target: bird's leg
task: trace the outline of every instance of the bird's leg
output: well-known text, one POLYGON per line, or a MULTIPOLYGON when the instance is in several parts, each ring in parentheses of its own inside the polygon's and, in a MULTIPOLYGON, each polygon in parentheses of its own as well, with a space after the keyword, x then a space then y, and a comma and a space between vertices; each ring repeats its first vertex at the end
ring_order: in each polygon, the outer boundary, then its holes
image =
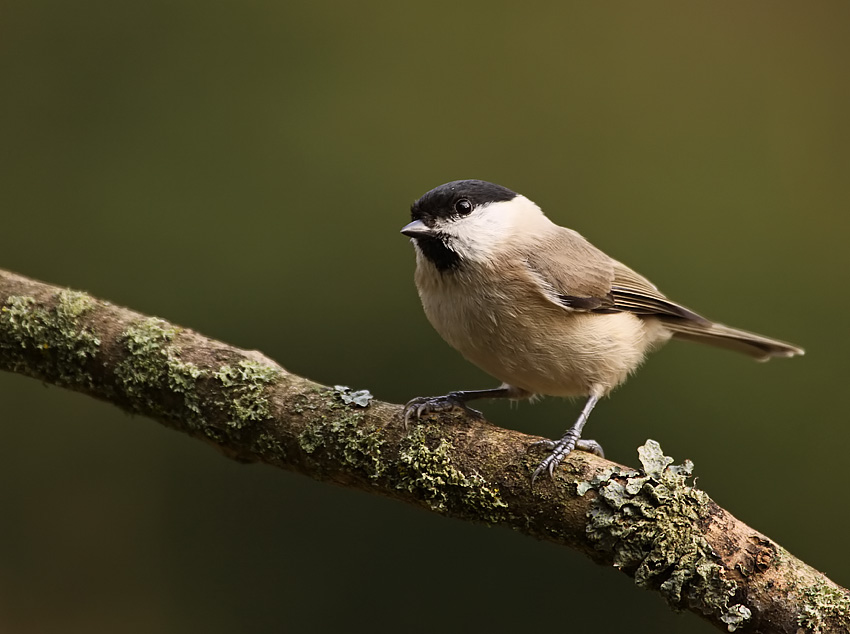
POLYGON ((532 475, 532 486, 540 474, 547 470, 552 477, 555 469, 574 448, 603 456, 602 446, 594 440, 580 440, 581 433, 592 410, 600 398, 601 394, 592 394, 588 399, 578 419, 559 441, 543 441, 533 444, 546 446, 550 450, 550 454, 541 462, 532 475))
POLYGON ((479 418, 483 416, 479 411, 467 406, 468 401, 485 398, 506 398, 515 399, 530 398, 532 394, 522 389, 510 385, 504 384, 498 388, 479 390, 453 391, 444 396, 426 397, 417 397, 409 401, 405 406, 403 411, 405 428, 411 418, 419 418, 424 415, 449 411, 456 409, 462 410, 468 414, 479 418))

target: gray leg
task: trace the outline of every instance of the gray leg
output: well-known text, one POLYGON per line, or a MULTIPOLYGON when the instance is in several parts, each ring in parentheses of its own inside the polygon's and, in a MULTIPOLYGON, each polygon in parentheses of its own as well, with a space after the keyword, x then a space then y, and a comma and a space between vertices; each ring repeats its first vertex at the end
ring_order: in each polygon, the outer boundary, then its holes
POLYGON ((573 449, 577 449, 590 452, 602 456, 602 448, 596 441, 588 440, 580 440, 581 433, 591 412, 601 396, 594 394, 589 397, 578 419, 559 441, 544 441, 540 443, 550 449, 550 454, 541 462, 532 475, 532 486, 535 481, 544 471, 548 471, 550 476, 553 476, 554 470, 573 449))
POLYGON ((467 406, 468 401, 485 398, 509 398, 513 399, 528 398, 531 394, 517 387, 504 384, 498 388, 480 390, 454 391, 444 396, 428 397, 417 397, 409 401, 405 406, 403 411, 405 428, 411 417, 417 419, 424 415, 449 411, 456 409, 464 411, 468 414, 479 418, 483 416, 479 411, 467 406))

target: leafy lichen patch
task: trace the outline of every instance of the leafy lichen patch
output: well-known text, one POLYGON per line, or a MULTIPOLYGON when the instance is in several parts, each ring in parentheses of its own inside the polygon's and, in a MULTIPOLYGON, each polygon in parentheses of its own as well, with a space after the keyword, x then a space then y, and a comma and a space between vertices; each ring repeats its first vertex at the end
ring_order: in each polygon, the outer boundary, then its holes
POLYGON ((277 368, 252 360, 243 360, 234 365, 222 365, 213 375, 225 389, 226 399, 218 404, 224 408, 228 415, 227 426, 236 429, 242 429, 252 423, 268 419, 271 415, 268 399, 265 395, 265 388, 279 377, 280 372, 277 368))
MULTIPOLYGON (((181 348, 174 341, 181 330, 158 318, 148 318, 133 324, 124 331, 119 339, 127 355, 117 366, 115 371, 119 386, 135 410, 141 413, 181 420, 211 438, 222 440, 229 433, 239 431, 253 422, 268 419, 271 415, 268 399, 263 390, 281 374, 278 369, 253 360, 245 359, 234 364, 226 364, 213 371, 181 359, 181 348), (213 425, 216 418, 203 410, 202 380, 212 378, 222 385, 211 404, 219 408, 225 417, 224 425, 213 425), (172 394, 174 398, 162 398, 162 391, 172 394)), ((259 444, 268 451, 278 450, 280 445, 266 438, 259 444)))
POLYGON ((286 456, 286 450, 280 440, 271 434, 267 433, 260 433, 254 440, 252 444, 252 449, 265 459, 273 462, 284 460, 286 456))
POLYGON ((465 474, 455 466, 452 456, 453 447, 450 441, 440 434, 429 437, 427 425, 417 425, 408 435, 399 453, 400 471, 396 488, 416 493, 424 498, 432 509, 440 511, 450 510, 460 512, 466 509, 468 514, 482 518, 492 524, 504 519, 508 505, 502 500, 497 487, 493 487, 478 473, 465 474))
POLYGON ((135 323, 126 329, 118 339, 126 350, 126 356, 116 367, 115 373, 120 387, 135 409, 142 413, 160 415, 169 418, 184 416, 192 426, 201 425, 204 421, 200 406, 201 401, 197 391, 197 381, 208 372, 189 362, 180 359, 180 348, 172 342, 180 330, 157 318, 149 318, 135 323), (177 401, 168 405, 155 394, 162 390, 166 390, 178 396, 177 401))
POLYGON ((85 367, 86 363, 97 355, 101 342, 94 332, 81 323, 80 317, 95 306, 94 300, 84 293, 64 289, 55 295, 55 304, 43 304, 29 296, 9 296, 0 309, 0 360, 5 368, 13 371, 50 379, 62 386, 93 385, 93 378, 85 367), (27 352, 32 350, 38 351, 37 357, 27 352))
POLYGON ((381 431, 376 426, 364 423, 364 415, 355 413, 348 416, 341 416, 329 421, 323 417, 319 420, 310 423, 299 435, 298 439, 301 449, 310 455, 318 451, 325 451, 328 456, 349 468, 359 470, 372 479, 376 479, 384 475, 387 469, 387 464, 382 455, 382 450, 386 442, 381 431))
POLYGON ((334 385, 334 395, 341 399, 344 404, 351 405, 356 405, 362 407, 368 407, 373 397, 369 390, 366 389, 354 391, 350 387, 341 385, 334 385))
POLYGON ((821 582, 808 587, 802 591, 805 598, 797 617, 797 624, 805 628, 807 632, 814 634, 824 634, 832 630, 831 623, 837 620, 845 620, 850 618, 850 596, 838 588, 821 582))
POLYGON ((700 524, 708 515, 708 495, 688 484, 694 465, 688 460, 682 465, 672 465, 672 458, 665 456, 657 442, 650 440, 638 450, 644 472, 612 468, 578 487, 579 495, 593 489, 597 494, 588 512, 587 534, 597 548, 612 555, 615 566, 633 572, 636 584, 640 587, 658 589, 672 607, 679 609, 689 606, 699 608, 707 614, 714 614, 724 622, 730 632, 745 624, 751 616, 751 610, 742 604, 729 605, 737 587, 733 581, 726 579, 725 571, 700 529, 700 524))

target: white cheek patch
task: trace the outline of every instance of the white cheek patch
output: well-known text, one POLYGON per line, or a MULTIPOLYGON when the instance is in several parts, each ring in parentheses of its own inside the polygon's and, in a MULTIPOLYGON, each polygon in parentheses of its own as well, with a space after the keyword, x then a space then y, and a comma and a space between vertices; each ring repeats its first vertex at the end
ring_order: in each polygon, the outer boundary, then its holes
POLYGON ((451 248, 466 260, 481 262, 489 261, 512 245, 516 233, 534 233, 535 229, 544 225, 552 225, 538 206, 523 196, 520 195, 509 201, 495 202, 477 208, 468 216, 447 222, 443 230, 451 239, 451 248))

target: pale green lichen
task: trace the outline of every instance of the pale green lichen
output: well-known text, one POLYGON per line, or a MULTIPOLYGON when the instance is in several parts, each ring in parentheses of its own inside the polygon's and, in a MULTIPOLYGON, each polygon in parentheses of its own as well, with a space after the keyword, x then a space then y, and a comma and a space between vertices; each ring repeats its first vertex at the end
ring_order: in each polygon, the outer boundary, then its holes
POLYGON ((323 450, 329 458, 345 466, 349 469, 361 471, 373 480, 383 476, 389 466, 381 453, 386 442, 380 429, 373 425, 365 424, 363 415, 355 413, 347 416, 340 413, 328 421, 322 416, 322 420, 309 424, 301 433, 298 438, 301 447, 308 455, 323 450))
POLYGON ((280 373, 278 369, 253 360, 243 360, 234 365, 222 365, 213 375, 224 387, 225 400, 215 403, 226 410, 228 427, 240 429, 252 423, 268 419, 271 415, 268 399, 265 395, 265 388, 279 377, 280 373))
POLYGON ((832 630, 830 624, 836 620, 845 620, 850 619, 850 597, 840 589, 823 582, 802 589, 805 600, 797 617, 797 624, 813 634, 824 634, 832 630))
MULTIPOLYGON (((264 393, 265 388, 279 376, 279 370, 253 360, 243 360, 232 365, 224 364, 216 371, 202 368, 191 362, 181 359, 181 350, 174 340, 181 330, 157 318, 149 318, 133 324, 121 336, 119 340, 126 350, 126 357, 115 368, 119 385, 135 410, 150 415, 182 420, 191 428, 197 429, 210 438, 222 441, 230 431, 238 431, 253 422, 268 419, 271 415, 268 400, 264 393), (216 418, 201 410, 205 398, 211 398, 210 403, 221 409, 226 419, 223 427, 211 424, 216 418), (204 396, 199 391, 202 380, 212 377, 222 385, 216 397, 204 396), (173 393, 174 398, 163 397, 162 391, 173 393)), ((275 451, 280 447, 267 438, 260 444, 268 451, 275 451)))
POLYGON ((201 426, 204 421, 200 406, 201 400, 197 391, 197 381, 208 373, 191 362, 185 362, 180 357, 180 348, 172 342, 180 330, 157 318, 149 318, 132 324, 121 335, 118 342, 125 347, 126 357, 116 366, 115 373, 120 387, 134 408, 141 413, 159 415, 168 418, 182 418, 192 426, 201 426), (172 401, 162 399, 156 392, 166 390, 179 397, 172 401))
POLYGON ((724 622, 730 632, 744 625, 752 615, 750 609, 740 604, 729 604, 737 589, 736 584, 725 577, 725 571, 699 528, 709 512, 709 498, 705 493, 687 484, 694 468, 690 460, 679 466, 672 465, 673 459, 664 455, 657 442, 650 440, 638 450, 644 472, 612 468, 578 487, 579 495, 593 489, 597 494, 588 513, 587 535, 597 548, 612 555, 614 565, 632 572, 637 586, 659 590, 672 607, 679 609, 689 606, 699 608, 707 614, 714 614, 724 622))
MULTIPOLYGON (((344 405, 337 399, 328 404, 334 413, 332 418, 323 416, 308 423, 298 438, 301 449, 307 454, 314 455, 322 454, 323 463, 338 463, 348 471, 359 471, 374 480, 384 479, 390 487, 409 492, 424 500, 435 511, 466 515, 495 524, 504 519, 508 506, 500 497, 498 488, 490 486, 478 473, 466 474, 456 467, 452 456, 453 446, 440 432, 425 425, 417 425, 404 438, 397 457, 386 455, 387 443, 384 430, 368 422, 365 415, 354 409, 355 405, 344 405)), ((313 406, 299 406, 299 410, 314 410, 313 406)))
POLYGON ((268 460, 275 461, 281 461, 285 459, 286 455, 286 451, 283 445, 279 439, 268 433, 260 433, 254 440, 251 446, 253 451, 268 460))
POLYGON ((55 305, 48 307, 29 296, 9 296, 0 310, 0 360, 5 369, 51 380, 62 386, 93 386, 93 379, 86 367, 87 363, 97 355, 101 342, 94 332, 81 323, 81 317, 96 306, 94 300, 85 293, 63 290, 55 294, 55 305))
POLYGON ((349 386, 338 385, 334 385, 334 394, 342 400, 346 405, 357 405, 361 407, 368 407, 373 397, 370 391, 366 389, 354 391, 349 386))
POLYGON ((733 632, 738 628, 744 626, 748 620, 752 617, 752 611, 747 607, 742 604, 734 604, 725 611, 720 616, 721 621, 727 625, 727 630, 733 632))
POLYGON ((450 441, 440 434, 429 435, 427 425, 417 425, 407 436, 399 454, 399 476, 396 488, 409 491, 423 497, 432 509, 442 511, 466 512, 493 525, 503 519, 508 506, 500 497, 498 488, 490 486, 484 478, 477 473, 465 474, 455 466, 452 456, 453 447, 450 441))

